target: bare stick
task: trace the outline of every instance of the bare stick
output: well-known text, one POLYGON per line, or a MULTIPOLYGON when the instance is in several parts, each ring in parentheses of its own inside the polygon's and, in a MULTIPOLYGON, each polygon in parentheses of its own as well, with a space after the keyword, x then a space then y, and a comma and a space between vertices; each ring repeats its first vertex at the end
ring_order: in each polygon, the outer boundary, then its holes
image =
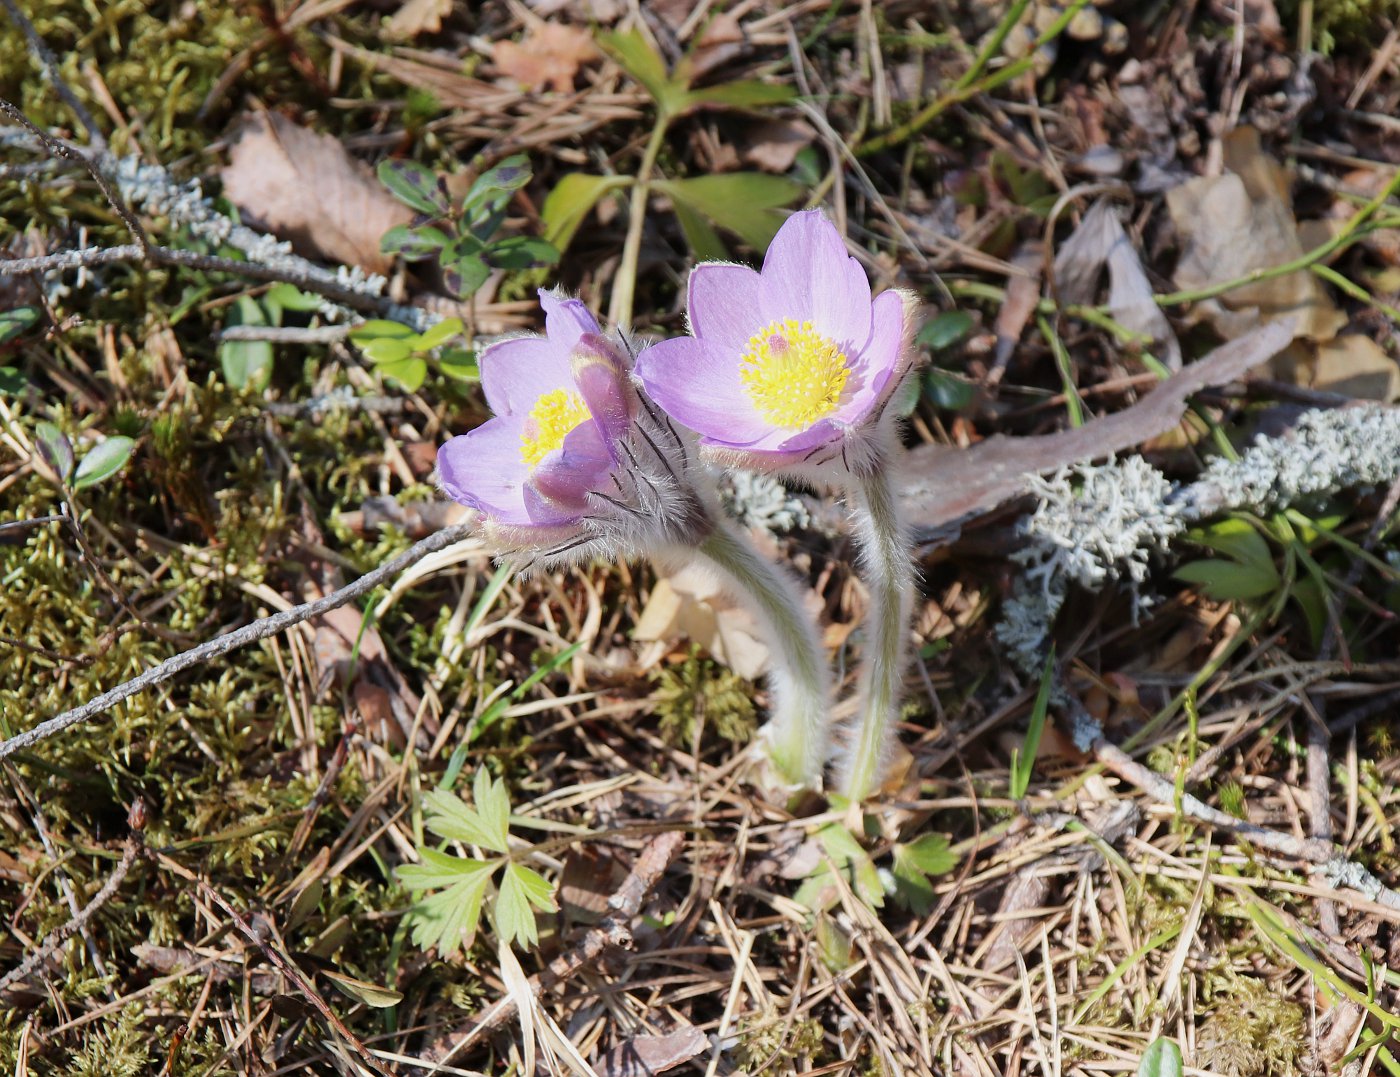
POLYGON ((0 110, 39 139, 51 155, 77 162, 87 170, 102 191, 104 195, 143 249, 150 250, 151 244, 148 235, 128 206, 124 203, 110 181, 89 155, 49 135, 30 121, 21 110, 7 100, 0 98, 0 110))
POLYGON ((1346 886, 1391 909, 1400 911, 1400 895, 1383 884, 1365 868, 1339 855, 1332 843, 1314 838, 1305 839, 1249 823, 1212 807, 1187 792, 1179 795, 1173 783, 1132 758, 1115 745, 1102 738, 1093 744, 1094 755, 1107 769, 1140 789, 1151 799, 1166 806, 1178 808, 1183 815, 1240 838, 1257 847, 1288 858, 1318 865, 1332 884, 1346 886))
POLYGON ((142 835, 145 819, 145 805, 138 800, 131 810, 128 818, 134 832, 127 840, 122 856, 115 870, 103 886, 87 905, 66 923, 55 931, 27 958, 18 966, 0 978, 0 992, 27 976, 47 959, 73 934, 84 929, 96 912, 112 897, 130 869, 143 846, 142 835))
POLYGON ((91 700, 0 743, 0 760, 72 726, 104 713, 123 700, 166 681, 182 671, 326 613, 360 597, 429 555, 466 538, 475 530, 475 523, 464 523, 449 526, 418 542, 396 557, 342 588, 316 601, 305 603, 262 619, 173 656, 158 665, 91 700))
MULTIPOLYGON (((143 262, 226 273, 264 282, 286 282, 352 308, 390 314, 398 311, 398 305, 387 297, 374 295, 341 285, 331 273, 313 266, 311 271, 301 272, 289 266, 273 266, 150 244, 143 248, 134 243, 107 248, 95 247, 21 259, 0 260, 0 277, 128 262, 143 262)), ((333 335, 327 334, 328 339, 339 339, 346 331, 339 330, 333 335)), ((234 336, 229 339, 255 339, 234 336)))
POLYGON ((106 148, 105 137, 91 114, 79 100, 63 79, 56 59, 31 22, 14 0, 0 0, 12 21, 17 25, 23 34, 31 51, 39 61, 51 85, 76 116, 86 130, 91 141, 95 147, 106 148))

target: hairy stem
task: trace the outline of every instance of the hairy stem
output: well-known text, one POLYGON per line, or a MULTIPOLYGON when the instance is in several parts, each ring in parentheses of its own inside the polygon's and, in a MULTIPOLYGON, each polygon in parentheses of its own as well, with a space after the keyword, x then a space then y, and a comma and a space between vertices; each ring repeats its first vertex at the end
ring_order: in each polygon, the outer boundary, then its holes
POLYGON ((829 673, 814 620, 803 607, 801 593, 795 580, 756 550, 752 543, 726 523, 719 523, 689 556, 698 556, 719 572, 725 587, 757 613, 762 631, 773 653, 769 681, 773 699, 771 718, 761 735, 766 742, 772 764, 783 781, 815 789, 821 787, 829 735, 830 715, 829 673))
POLYGON ((851 491, 865 583, 869 593, 865 651, 860 687, 860 709, 854 742, 850 746, 841 766, 840 792, 857 803, 878 789, 900 703, 915 580, 909 544, 899 517, 894 493, 885 468, 876 466, 869 474, 853 477, 851 491))

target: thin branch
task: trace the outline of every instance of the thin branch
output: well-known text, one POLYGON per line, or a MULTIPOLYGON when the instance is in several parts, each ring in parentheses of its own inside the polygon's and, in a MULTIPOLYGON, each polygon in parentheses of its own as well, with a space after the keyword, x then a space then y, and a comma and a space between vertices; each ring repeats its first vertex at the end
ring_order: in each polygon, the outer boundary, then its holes
POLYGON ((1095 758, 1110 771, 1140 789, 1155 802, 1179 810, 1182 815, 1233 835, 1257 847, 1284 857, 1317 865, 1332 884, 1346 886, 1391 909, 1400 911, 1400 894, 1387 887, 1366 869, 1340 855, 1332 843, 1314 838, 1301 838, 1244 821, 1208 805, 1189 793, 1179 793, 1173 783, 1144 765, 1137 762, 1115 745, 1101 738, 1092 745, 1095 758))
MULTIPOLYGON (((264 282, 286 282, 352 308, 390 315, 401 309, 389 297, 372 295, 340 284, 332 274, 309 263, 306 272, 287 266, 271 266, 251 261, 244 261, 152 244, 144 248, 133 243, 109 248, 92 247, 21 259, 0 260, 0 277, 128 262, 145 262, 161 265, 220 272, 264 282)), ((325 339, 339 339, 346 331, 334 327, 337 335, 325 339)), ((228 339, 254 339, 234 336, 228 339)))
POLYGON ((87 905, 67 922, 49 935, 45 941, 18 966, 0 978, 0 993, 25 977, 44 962, 71 936, 85 928, 88 922, 114 894, 130 870, 142 845, 139 835, 133 835, 127 841, 121 858, 115 870, 103 886, 87 905))
POLYGON ((148 251, 151 247, 150 238, 134 214, 121 198, 109 179, 89 155, 49 135, 30 121, 21 110, 7 100, 0 98, 0 111, 38 138, 51 155, 76 162, 88 171, 108 201, 140 245, 148 251))
POLYGON ((94 147, 105 150, 106 140, 94 117, 79 100, 63 78, 56 59, 29 19, 14 0, 0 0, 11 19, 21 30, 31 51, 42 66, 51 86, 74 113, 87 132, 94 147))
POLYGON ((47 720, 28 730, 0 743, 0 759, 38 743, 66 729, 104 713, 127 698, 167 681, 182 671, 267 637, 356 600, 427 556, 466 538, 475 530, 474 524, 457 524, 445 528, 418 542, 396 557, 344 587, 318 600, 299 605, 260 620, 173 656, 158 665, 79 706, 47 720))

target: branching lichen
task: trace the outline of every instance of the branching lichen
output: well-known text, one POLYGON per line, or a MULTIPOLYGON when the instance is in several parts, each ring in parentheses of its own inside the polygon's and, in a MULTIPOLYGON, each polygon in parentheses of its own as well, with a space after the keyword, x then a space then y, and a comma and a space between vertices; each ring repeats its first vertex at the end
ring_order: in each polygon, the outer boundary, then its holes
POLYGON ((1264 515, 1289 507, 1305 506, 1346 489, 1376 487, 1390 483, 1400 474, 1400 410, 1371 405, 1306 412, 1287 435, 1260 439, 1236 460, 1214 458, 1196 483, 1178 488, 1141 456, 1063 470, 1048 479, 1035 478, 1028 484, 1040 503, 1020 525, 1026 546, 1013 557, 1025 566, 995 632, 1014 663, 1027 675, 1038 675, 1046 653, 1051 627, 1072 583, 1095 593, 1110 583, 1127 582, 1137 611, 1152 598, 1142 592, 1153 556, 1167 553, 1173 540, 1194 524, 1231 510, 1264 515))

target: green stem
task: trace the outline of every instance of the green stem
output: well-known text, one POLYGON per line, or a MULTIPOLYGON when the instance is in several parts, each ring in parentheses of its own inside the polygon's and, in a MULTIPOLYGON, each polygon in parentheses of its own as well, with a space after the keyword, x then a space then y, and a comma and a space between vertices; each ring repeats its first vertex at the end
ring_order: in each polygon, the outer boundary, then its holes
POLYGON ((910 548, 898 513, 894 493, 885 467, 878 466, 868 475, 854 477, 851 490, 864 577, 869 595, 865 651, 860 688, 860 709, 855 739, 841 769, 841 792, 855 803, 867 798, 879 787, 900 703, 915 580, 910 548))
POLYGON ((769 683, 773 701, 769 723, 761 735, 767 743, 770 760, 782 781, 819 790, 826 759, 830 720, 829 671, 814 620, 803 607, 801 591, 794 579, 761 554, 746 538, 725 523, 720 523, 694 550, 718 570, 731 593, 754 609, 771 652, 769 683))
POLYGON ((650 179, 670 121, 665 111, 659 111, 655 124, 641 160, 631 194, 629 226, 610 301, 609 320, 615 327, 629 327, 631 322, 638 265, 650 192, 650 179))

